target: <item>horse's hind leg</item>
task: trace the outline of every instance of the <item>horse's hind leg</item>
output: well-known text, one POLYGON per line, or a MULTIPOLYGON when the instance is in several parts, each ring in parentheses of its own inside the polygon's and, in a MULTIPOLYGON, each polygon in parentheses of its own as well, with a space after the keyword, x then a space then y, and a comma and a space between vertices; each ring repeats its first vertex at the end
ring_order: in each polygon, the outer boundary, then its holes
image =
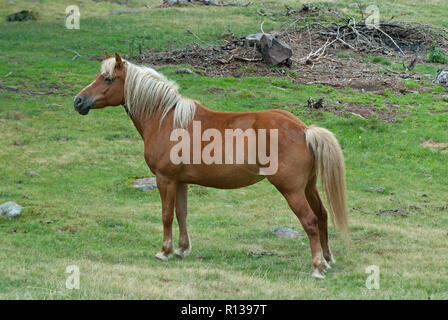
POLYGON ((316 179, 307 186, 306 193, 306 197, 309 204, 318 219, 318 224, 320 240, 323 253, 325 259, 328 262, 334 263, 335 261, 331 252, 329 248, 328 237, 328 215, 319 195, 316 184, 316 179))
POLYGON ((299 189, 292 192, 282 192, 292 210, 299 219, 309 239, 312 257, 313 267, 313 271, 312 276, 316 278, 323 278, 325 277, 323 273, 329 266, 324 257, 321 244, 317 217, 311 208, 306 198, 304 190, 299 189))
POLYGON ((188 235, 186 219, 187 219, 187 202, 188 184, 179 184, 177 188, 176 201, 176 217, 178 222, 179 228, 179 240, 178 247, 174 252, 175 255, 180 258, 184 258, 190 253, 191 249, 191 243, 188 235))

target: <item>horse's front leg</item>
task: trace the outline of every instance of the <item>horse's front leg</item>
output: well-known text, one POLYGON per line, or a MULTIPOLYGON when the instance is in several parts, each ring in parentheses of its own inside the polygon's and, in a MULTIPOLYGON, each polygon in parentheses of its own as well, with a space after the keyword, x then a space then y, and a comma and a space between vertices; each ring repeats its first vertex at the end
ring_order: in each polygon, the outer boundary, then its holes
POLYGON ((176 198, 177 185, 176 181, 170 179, 160 175, 157 175, 156 178, 159 191, 162 203, 163 236, 163 241, 162 248, 160 252, 156 254, 156 258, 163 260, 167 260, 172 257, 173 253, 172 230, 172 225, 174 213, 174 209, 176 198))
POLYGON ((188 237, 186 218, 187 220, 187 202, 188 184, 179 184, 177 188, 176 203, 176 215, 179 227, 179 239, 178 248, 174 252, 175 255, 180 258, 184 258, 190 253, 191 249, 191 244, 189 236, 188 237))

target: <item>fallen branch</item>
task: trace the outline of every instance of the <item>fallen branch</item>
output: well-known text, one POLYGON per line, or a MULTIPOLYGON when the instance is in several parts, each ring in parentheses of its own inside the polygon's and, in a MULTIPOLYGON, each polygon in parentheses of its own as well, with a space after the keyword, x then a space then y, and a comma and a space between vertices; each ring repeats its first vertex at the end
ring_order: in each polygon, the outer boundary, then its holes
POLYGON ((211 45, 201 39, 193 32, 189 29, 187 29, 187 32, 194 36, 194 37, 202 43, 208 46, 209 46, 211 45))
POLYGON ((74 53, 75 55, 72 59, 72 60, 76 60, 78 58, 82 56, 76 51, 71 49, 64 49, 67 51, 74 53))

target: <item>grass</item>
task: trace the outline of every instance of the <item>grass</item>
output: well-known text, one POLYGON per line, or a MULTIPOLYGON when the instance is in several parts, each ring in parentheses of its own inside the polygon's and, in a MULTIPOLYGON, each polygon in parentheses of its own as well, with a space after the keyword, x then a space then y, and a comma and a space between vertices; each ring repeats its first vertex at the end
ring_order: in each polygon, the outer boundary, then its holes
POLYGON ((336 56, 339 58, 345 59, 343 58, 347 59, 351 58, 351 55, 349 53, 345 52, 338 52, 336 56))
MULTIPOLYGON (((303 230, 280 194, 266 180, 244 189, 221 190, 190 186, 188 226, 194 249, 185 261, 174 260, 164 263, 153 258, 162 241, 161 204, 157 191, 146 194, 129 187, 132 178, 150 175, 143 158, 143 144, 122 107, 95 110, 83 118, 72 109, 73 96, 93 79, 100 64, 88 57, 101 54, 103 49, 131 54, 132 44, 156 49, 182 47, 196 41, 184 31, 189 27, 205 41, 217 43, 231 20, 232 31, 240 35, 258 31, 261 19, 254 8, 216 8, 192 7, 165 9, 146 9, 135 15, 109 15, 110 11, 123 7, 109 2, 77 1, 82 13, 81 30, 67 30, 64 26, 65 8, 71 1, 42 1, 38 3, 17 0, 12 10, 7 2, 0 4, 0 21, 9 13, 25 8, 40 11, 40 21, 7 24, 0 22, 0 82, 33 91, 52 90, 52 94, 35 95, 0 90, 0 202, 15 201, 24 206, 22 216, 15 220, 0 219, 0 299, 216 299, 448 299, 447 266, 447 154, 422 147, 422 139, 448 143, 447 89, 436 85, 432 93, 398 93, 386 91, 380 95, 345 89, 338 90, 321 85, 310 86, 294 85, 291 80, 264 77, 215 78, 173 74, 174 67, 164 67, 160 70, 179 83, 183 95, 199 100, 209 108, 222 111, 241 111, 280 108, 291 111, 308 124, 314 123, 332 130, 337 135, 344 150, 347 170, 347 187, 352 245, 345 247, 334 229, 330 226, 330 243, 338 262, 322 282, 310 278, 311 262, 308 240, 280 239, 267 230, 272 227, 283 226, 303 230), (402 114, 395 123, 384 123, 375 118, 366 120, 353 116, 339 117, 323 112, 310 112, 304 107, 309 97, 325 96, 329 101, 373 106, 379 109, 394 104, 402 114), (365 268, 376 264, 380 269, 380 290, 367 290, 365 268), (80 290, 65 289, 68 265, 80 266, 80 290), (272 256, 253 257, 246 254, 247 249, 262 249, 275 252, 272 256), (405 210, 405 216, 381 214, 385 210, 405 210), (365 187, 384 186, 386 191, 379 193, 367 191, 365 187), (73 53, 67 49, 77 50, 82 56, 72 61, 73 53), (39 176, 27 175, 34 170, 39 176)), ((397 14, 401 18, 447 26, 443 14, 443 1, 431 1, 431 5, 403 0, 376 2, 387 16, 397 14)), ((355 10, 342 1, 324 4, 343 10, 355 10)), ((267 20, 263 29, 277 28, 284 22, 267 20)), ((436 69, 422 64, 417 71, 435 75, 436 69)), ((130 1, 134 7, 142 8, 147 1, 130 1)), ((160 1, 148 1, 153 8, 160 1)), ((410 81, 408 85, 415 88, 418 84, 410 81)))
POLYGON ((392 65, 391 61, 389 61, 386 57, 382 56, 375 56, 369 55, 368 57, 363 60, 366 62, 370 62, 380 64, 386 66, 390 66, 392 65))

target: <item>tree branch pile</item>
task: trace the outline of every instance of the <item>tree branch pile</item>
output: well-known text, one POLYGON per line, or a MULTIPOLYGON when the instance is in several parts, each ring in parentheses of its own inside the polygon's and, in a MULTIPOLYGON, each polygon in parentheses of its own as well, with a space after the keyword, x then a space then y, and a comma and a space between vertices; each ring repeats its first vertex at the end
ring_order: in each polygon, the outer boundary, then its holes
POLYGON ((163 4, 159 6, 162 7, 167 7, 178 6, 195 4, 199 5, 216 6, 235 6, 246 7, 252 4, 252 2, 242 2, 234 0, 233 2, 224 1, 220 0, 163 0, 163 4))

